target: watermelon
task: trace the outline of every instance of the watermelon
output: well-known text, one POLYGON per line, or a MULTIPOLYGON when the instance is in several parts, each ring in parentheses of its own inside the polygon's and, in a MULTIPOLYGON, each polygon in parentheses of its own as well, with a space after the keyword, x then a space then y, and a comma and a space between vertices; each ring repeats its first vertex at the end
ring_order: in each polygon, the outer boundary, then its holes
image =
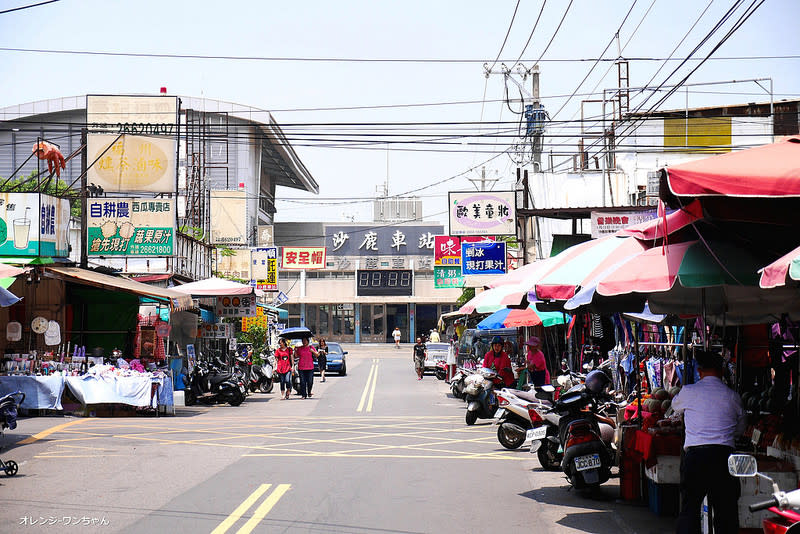
POLYGON ((661 402, 661 410, 665 412, 671 407, 671 401, 672 400, 668 399, 661 402))
POLYGON ((680 392, 681 388, 680 386, 675 386, 671 388, 668 390, 670 397, 673 398, 680 392))
POLYGON ((665 390, 662 388, 658 388, 653 391, 653 398, 658 399, 656 400, 663 401, 669 399, 669 393, 665 390))

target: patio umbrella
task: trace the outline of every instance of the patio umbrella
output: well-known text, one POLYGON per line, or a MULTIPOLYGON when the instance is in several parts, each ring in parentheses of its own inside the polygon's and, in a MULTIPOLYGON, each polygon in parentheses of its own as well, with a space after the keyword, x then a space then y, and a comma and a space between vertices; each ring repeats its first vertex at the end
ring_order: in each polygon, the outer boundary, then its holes
POLYGON ((480 322, 477 326, 478 329, 486 329, 509 328, 525 326, 536 326, 540 325, 547 327, 569 322, 570 316, 560 312, 541 312, 536 309, 534 305, 530 305, 526 308, 522 309, 516 309, 504 308, 497 311, 480 322))
POLYGON ((787 285, 787 278, 796 281, 800 281, 800 247, 798 247, 762 269, 759 284, 761 288, 773 288, 787 285))
POLYGON ((479 313, 492 313, 506 307, 510 295, 512 295, 510 304, 519 305, 528 288, 528 280, 538 278, 537 273, 544 272, 550 266, 555 258, 549 258, 531 263, 497 278, 492 284, 490 288, 478 294, 457 311, 462 314, 479 313))
POLYGON ((262 295, 262 291, 248 285, 242 284, 222 278, 212 277, 212 278, 184 284, 173 287, 172 289, 179 292, 192 295, 194 297, 210 297, 234 295, 247 295, 251 294, 262 295))

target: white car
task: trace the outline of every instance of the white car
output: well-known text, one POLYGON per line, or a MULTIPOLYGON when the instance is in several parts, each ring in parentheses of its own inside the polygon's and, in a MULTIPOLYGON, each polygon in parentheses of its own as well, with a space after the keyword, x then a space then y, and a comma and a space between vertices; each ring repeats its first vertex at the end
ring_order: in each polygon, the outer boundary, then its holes
POLYGON ((425 371, 435 371, 438 362, 442 361, 446 362, 449 354, 453 347, 448 343, 436 343, 428 342, 426 345, 426 358, 424 364, 425 371))

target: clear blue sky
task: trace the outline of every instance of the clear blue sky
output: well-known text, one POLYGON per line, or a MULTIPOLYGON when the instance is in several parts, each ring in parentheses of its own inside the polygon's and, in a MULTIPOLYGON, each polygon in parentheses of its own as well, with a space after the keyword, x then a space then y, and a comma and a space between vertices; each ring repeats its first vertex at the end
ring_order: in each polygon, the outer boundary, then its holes
MULTIPOLYGON (((54 3, 0 15, 0 48, 303 58, 468 59, 493 60, 498 54, 518 1, 311 1, 285 2, 239 1, 64 0, 54 3)), ((482 63, 316 62, 116 57, 0 51, 0 107, 36 100, 89 93, 155 93, 164 85, 173 94, 215 98, 270 110, 280 124, 313 123, 299 128, 284 128, 294 140, 294 133, 319 134, 319 123, 508 121, 516 118, 501 101, 505 89, 501 75, 484 78, 482 63), (455 102, 478 101, 472 104, 329 111, 289 111, 297 109, 455 102)), ((378 143, 375 150, 320 148, 296 140, 296 150, 319 184, 323 199, 343 196, 370 197, 388 175, 390 194, 411 190, 461 173, 491 157, 493 153, 476 153, 465 143, 455 153, 399 151, 378 143)), ((633 3, 629 0, 569 0, 549 0, 521 62, 528 68, 540 57, 569 5, 564 22, 542 59, 595 58, 602 53, 633 3)), ((619 34, 625 57, 667 57, 707 6, 708 0, 638 0, 619 34)), ((719 57, 800 55, 800 38, 795 26, 800 17, 800 1, 769 0, 714 55, 719 57)), ((777 99, 800 97, 800 59, 761 59, 709 61, 692 76, 690 83, 772 76, 777 99)), ((601 62, 579 89, 593 62, 541 62, 541 100, 552 115, 565 104, 566 95, 617 86, 613 70, 602 80, 610 64, 601 62)), ((348 204, 310 210, 307 204, 280 202, 278 220, 339 220, 346 214, 365 221, 371 214, 369 204, 348 204)), ((520 56, 542 5, 542 0, 521 0, 500 61, 510 64, 520 56)), ((690 106, 769 100, 753 84, 707 88, 691 95, 690 106)), ((425 190, 424 214, 442 221, 446 191, 473 188, 467 177, 478 178, 478 171, 425 190)), ((684 58, 735 1, 714 0, 674 56, 684 58)), ((504 154, 487 164, 487 175, 500 177, 498 189, 511 186, 515 165, 504 154)), ((662 62, 632 61, 631 86, 644 85, 662 62)), ((580 95, 567 102, 557 119, 572 119, 579 108, 580 95)), ((697 55, 703 57, 733 23, 732 19, 697 55)), ((2 0, 0 11, 40 0, 2 0)), ((480 149, 499 152, 507 147, 507 137, 480 149)), ((472 126, 466 130, 486 135, 498 126, 472 126)), ((677 63, 669 63, 653 82, 658 85, 677 63)), ((684 95, 662 108, 683 107, 684 95)), ((612 44, 604 57, 616 58, 618 45, 612 44)), ((302 197, 294 190, 281 190, 283 196, 302 197)), ((736 14, 736 19, 752 1, 747 0, 736 14)), ((354 131, 367 134, 369 127, 359 126, 354 131)))

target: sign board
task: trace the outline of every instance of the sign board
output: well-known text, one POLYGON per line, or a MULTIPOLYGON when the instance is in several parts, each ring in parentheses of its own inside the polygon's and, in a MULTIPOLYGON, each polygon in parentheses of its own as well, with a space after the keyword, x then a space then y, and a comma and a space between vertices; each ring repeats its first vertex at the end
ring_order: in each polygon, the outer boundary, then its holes
POLYGON ((174 254, 175 216, 175 198, 151 198, 129 197, 127 198, 95 198, 87 199, 87 247, 89 256, 170 256, 174 254))
POLYGON ((281 265, 283 269, 298 270, 321 269, 326 267, 326 247, 282 247, 282 260, 281 265))
POLYGON ((224 277, 233 278, 241 280, 250 280, 251 276, 250 272, 251 262, 251 252, 249 248, 247 249, 232 249, 216 250, 216 259, 217 271, 224 277))
POLYGON ((266 329, 268 326, 268 315, 261 315, 254 317, 243 317, 241 320, 241 327, 243 332, 249 331, 249 328, 253 326, 258 326, 266 329))
POLYGON ((210 234, 211 244, 220 245, 247 245, 247 203, 245 191, 225 190, 210 191, 210 204, 211 230, 210 234))
POLYGON ((325 242, 328 251, 328 255, 337 257, 346 256, 396 256, 419 255, 429 256, 434 247, 434 240, 435 236, 443 233, 444 229, 442 225, 349 226, 344 225, 325 225, 325 242))
POLYGON ((462 243, 462 275, 503 274, 506 272, 506 242, 479 242, 477 243, 462 243))
POLYGON ((274 300, 273 302, 273 306, 277 307, 287 302, 288 302, 289 298, 282 290, 274 300))
POLYGON ((257 244, 260 246, 274 246, 274 225, 259 225, 257 229, 257 244))
POLYGON ((644 211, 612 212, 591 211, 591 234, 592 238, 597 238, 613 234, 622 229, 628 226, 641 223, 656 218, 657 214, 656 210, 648 210, 644 211))
POLYGON ((494 236, 435 236, 434 243, 434 267, 439 266, 461 266, 461 243, 470 242, 494 241, 494 236))
POLYGON ((233 336, 232 323, 202 323, 198 333, 201 335, 197 336, 208 339, 226 339, 233 336))
POLYGON ((463 288, 465 282, 462 276, 460 266, 434 266, 434 289, 447 288, 463 288))
POLYGON ((216 315, 221 318, 226 317, 256 317, 256 299, 255 295, 232 295, 230 296, 218 296, 216 299, 216 315))
POLYGON ((252 249, 251 258, 251 284, 258 289, 269 291, 277 291, 277 247, 261 247, 252 249))
POLYGON ((0 256, 39 256, 68 257, 68 237, 70 214, 69 201, 43 194, 29 192, 27 193, 0 193, 0 256))
POLYGON ((449 203, 449 234, 454 236, 475 235, 516 235, 515 191, 492 191, 490 192, 452 192, 448 193, 449 203))
POLYGON ((356 273, 356 296, 413 296, 413 273, 411 270, 389 269, 384 270, 358 270, 356 273))

